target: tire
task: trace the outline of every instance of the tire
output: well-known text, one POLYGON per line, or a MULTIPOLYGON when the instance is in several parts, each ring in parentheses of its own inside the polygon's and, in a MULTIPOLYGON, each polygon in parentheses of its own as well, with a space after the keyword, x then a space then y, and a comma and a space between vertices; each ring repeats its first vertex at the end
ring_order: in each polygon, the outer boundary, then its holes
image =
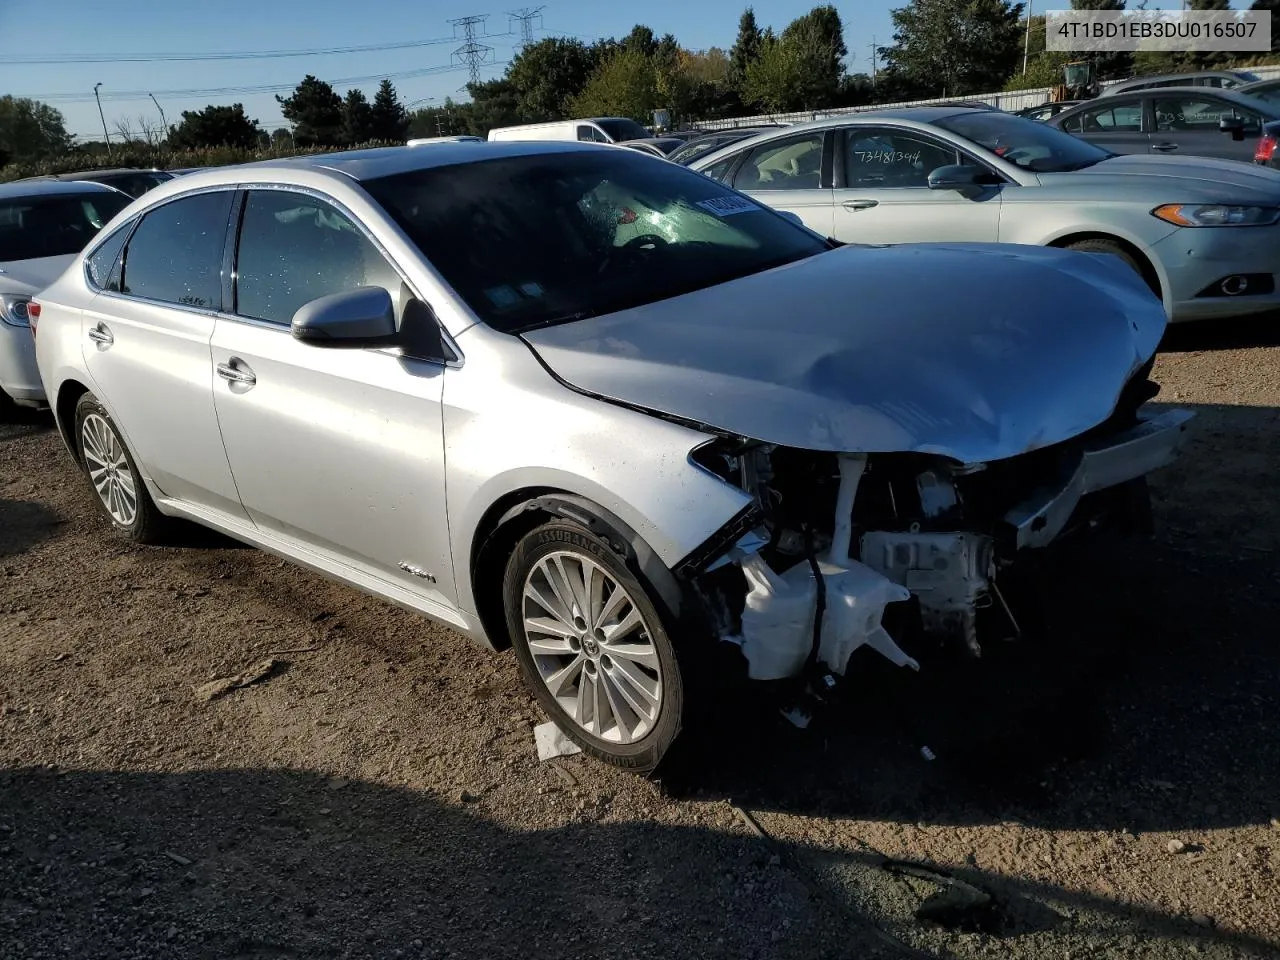
POLYGON ((14 421, 17 417, 18 407, 11 397, 2 389, 0 389, 0 423, 5 423, 14 421))
POLYGON ((533 529, 518 542, 507 563, 502 590, 508 629, 526 683, 546 714, 587 754, 606 763, 641 775, 655 770, 681 729, 684 707, 684 680, 661 606, 653 592, 603 540, 576 523, 558 519, 533 529), (558 600, 576 580, 578 597, 587 596, 587 604, 558 600), (639 620, 623 637, 609 629, 634 618, 639 620), (595 606, 595 630, 580 613, 595 606), (527 585, 547 602, 541 603, 526 596, 527 585), (587 584, 598 584, 593 606, 587 584), (559 680, 558 698, 551 688, 559 680))
POLYGON ((148 492, 132 455, 125 445, 110 415, 94 395, 86 392, 77 403, 74 417, 76 446, 96 503, 117 534, 132 541, 144 544, 158 544, 167 541, 173 522, 158 510, 148 492))
POLYGON ((1100 238, 1077 241, 1068 245, 1066 249, 1092 253, 1101 253, 1118 257, 1139 275, 1157 297, 1161 297, 1161 292, 1148 275, 1142 264, 1122 245, 1115 241, 1100 238))

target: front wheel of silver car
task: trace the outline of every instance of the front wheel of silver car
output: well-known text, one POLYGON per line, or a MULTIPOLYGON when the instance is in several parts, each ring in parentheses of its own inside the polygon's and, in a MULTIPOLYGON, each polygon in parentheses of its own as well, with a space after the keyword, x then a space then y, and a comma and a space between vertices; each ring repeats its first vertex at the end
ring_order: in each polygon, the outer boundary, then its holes
POLYGON ((604 541, 575 523, 557 519, 534 529, 519 542, 508 563, 503 585, 507 624, 525 679, 544 710, 585 752, 608 763, 640 774, 654 770, 679 731, 683 704, 683 680, 663 618, 648 589, 604 541))
POLYGON ((89 480, 98 506, 117 533, 139 543, 161 543, 167 538, 171 522, 156 507, 148 492, 134 461, 108 412, 94 395, 86 393, 78 401, 75 411, 75 435, 82 465, 89 480))

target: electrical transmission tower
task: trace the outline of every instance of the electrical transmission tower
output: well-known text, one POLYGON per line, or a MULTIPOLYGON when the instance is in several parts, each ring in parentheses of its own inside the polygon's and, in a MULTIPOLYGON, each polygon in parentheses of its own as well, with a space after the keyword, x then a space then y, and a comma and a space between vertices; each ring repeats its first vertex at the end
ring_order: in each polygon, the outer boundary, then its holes
POLYGON ((478 41, 477 34, 484 36, 484 25, 488 15, 478 15, 453 19, 449 21, 455 27, 455 38, 462 31, 463 45, 453 52, 453 60, 468 66, 471 85, 480 82, 480 68, 483 64, 493 62, 494 47, 478 41))
POLYGON ((514 46, 517 51, 532 43, 534 38, 535 20, 537 23, 537 27, 541 28, 541 12, 546 6, 540 6, 536 8, 525 7, 520 10, 509 12, 509 31, 516 32, 513 28, 518 23, 520 39, 514 46))

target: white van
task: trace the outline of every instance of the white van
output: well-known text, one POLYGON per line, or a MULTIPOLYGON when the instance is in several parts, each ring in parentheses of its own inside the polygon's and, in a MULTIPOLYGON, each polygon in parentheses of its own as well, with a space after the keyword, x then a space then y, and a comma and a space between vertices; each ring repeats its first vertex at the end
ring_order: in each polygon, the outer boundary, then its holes
POLYGON ((496 128, 489 131, 488 141, 547 140, 571 140, 606 143, 618 143, 631 140, 648 138, 652 135, 640 124, 628 118, 607 117, 560 121, 496 128))

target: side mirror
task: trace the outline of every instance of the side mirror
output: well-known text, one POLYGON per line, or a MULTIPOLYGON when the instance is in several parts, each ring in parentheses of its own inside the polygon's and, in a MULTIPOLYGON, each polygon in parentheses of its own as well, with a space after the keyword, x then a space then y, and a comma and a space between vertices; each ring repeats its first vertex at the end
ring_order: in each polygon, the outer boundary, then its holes
POLYGON ((1238 141, 1243 140, 1245 124, 1243 119, 1238 117, 1222 117, 1219 121, 1219 131, 1230 134, 1233 140, 1238 141))
POLYGON ((981 167, 957 164, 944 166, 937 168, 928 174, 927 182, 929 189, 940 190, 948 189, 955 190, 965 190, 972 189, 982 186, 986 173, 981 167))
POLYGON ((291 333, 295 339, 313 346, 340 348, 385 347, 397 345, 400 339, 396 324, 395 309, 390 292, 380 287, 363 287, 322 297, 305 304, 295 312, 291 324, 291 333))

